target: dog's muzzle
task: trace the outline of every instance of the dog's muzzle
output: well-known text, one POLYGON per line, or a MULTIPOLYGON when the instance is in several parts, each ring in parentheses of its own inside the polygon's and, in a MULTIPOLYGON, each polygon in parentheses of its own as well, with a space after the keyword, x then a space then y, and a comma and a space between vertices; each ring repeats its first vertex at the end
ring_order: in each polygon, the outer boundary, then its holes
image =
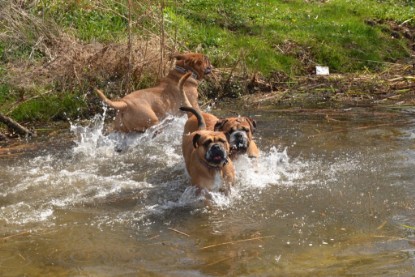
POLYGON ((205 158, 209 165, 215 167, 220 167, 227 163, 227 154, 224 148, 219 144, 212 144, 206 153, 205 158))
POLYGON ((249 140, 247 135, 246 132, 242 131, 234 131, 230 136, 230 144, 231 150, 242 151, 246 151, 249 145, 249 140))
POLYGON ((208 67, 204 70, 204 74, 207 75, 211 73, 212 72, 212 68, 210 66, 208 67))

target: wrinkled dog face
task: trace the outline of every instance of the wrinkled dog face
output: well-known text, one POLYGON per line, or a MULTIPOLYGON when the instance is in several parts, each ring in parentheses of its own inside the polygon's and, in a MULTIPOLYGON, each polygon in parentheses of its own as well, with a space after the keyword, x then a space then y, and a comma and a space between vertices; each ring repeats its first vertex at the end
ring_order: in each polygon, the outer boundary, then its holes
POLYGON ((209 134, 205 134, 199 132, 194 135, 193 140, 193 144, 195 148, 199 148, 197 149, 199 157, 207 162, 207 164, 213 167, 220 167, 224 165, 228 162, 228 158, 229 146, 226 138, 224 134, 220 132, 209 132, 209 134))
POLYGON ((250 132, 246 129, 242 129, 244 130, 231 130, 231 132, 229 134, 229 141, 232 150, 245 150, 248 148, 249 144, 248 132, 250 132))
POLYGON ((176 61, 176 65, 177 65, 191 71, 197 75, 197 80, 202 80, 205 76, 206 75, 210 74, 212 70, 212 66, 207 56, 203 55, 204 54, 193 53, 189 53, 185 54, 175 55, 176 61))
POLYGON ((245 153, 248 148, 253 135, 254 131, 256 127, 256 121, 250 118, 246 117, 236 117, 234 118, 228 118, 220 120, 216 123, 215 127, 215 131, 221 131, 225 133, 230 145, 231 151, 234 152, 245 153))

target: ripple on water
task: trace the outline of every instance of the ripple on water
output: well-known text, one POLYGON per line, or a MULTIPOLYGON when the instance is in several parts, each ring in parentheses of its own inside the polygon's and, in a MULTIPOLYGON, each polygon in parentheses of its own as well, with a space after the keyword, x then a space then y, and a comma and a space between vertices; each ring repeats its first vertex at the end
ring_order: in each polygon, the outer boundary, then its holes
POLYGON ((377 132, 360 133, 358 129, 350 131, 344 139, 349 145, 345 146, 321 139, 312 149, 307 146, 313 142, 311 137, 290 135, 287 141, 296 140, 303 148, 273 145, 261 146, 261 159, 255 160, 242 156, 235 162, 238 181, 228 196, 212 191, 212 206, 206 207, 204 199, 189 183, 181 153, 181 138, 185 117, 169 118, 143 134, 106 134, 103 125, 105 116, 98 115, 87 126, 72 122, 71 131, 76 137, 74 146, 56 153, 41 153, 36 157, 2 168, 8 181, 0 184, 1 222, 6 234, 19 230, 36 230, 28 236, 7 241, 0 268, 9 262, 9 254, 19 250, 19 256, 13 255, 14 264, 11 268, 18 272, 21 260, 25 259, 44 271, 45 265, 58 265, 64 270, 73 269, 77 272, 114 275, 133 272, 142 267, 153 273, 161 266, 172 265, 167 274, 193 274, 216 273, 222 268, 223 275, 232 275, 226 265, 246 268, 242 275, 257 272, 272 275, 281 274, 281 268, 293 273, 316 272, 333 273, 325 270, 351 268, 350 273, 365 272, 374 266, 383 270, 383 263, 388 264, 385 270, 391 272, 390 259, 396 256, 396 264, 401 266, 407 253, 399 250, 408 246, 406 240, 392 242, 388 245, 377 235, 385 234, 392 238, 404 235, 413 241, 413 168, 414 160, 413 149, 395 148, 411 139, 411 134, 406 135, 395 145, 380 146, 393 138, 382 139, 377 132), (221 243, 241 241, 270 234, 271 238, 227 245, 219 248, 221 243), (348 245, 348 237, 354 239, 354 233, 363 235, 353 243, 348 245), (219 247, 203 252, 201 247, 215 244, 219 247), (191 236, 175 233, 170 230, 176 228, 191 236), (360 268, 362 258, 368 257, 367 264, 360 268), (364 135, 371 135, 370 139, 359 144, 364 135), (372 230, 376 238, 369 237, 367 230, 372 230), (400 215, 389 218, 394 211, 400 215), (375 253, 366 252, 371 246, 375 253), (408 214, 400 212, 404 208, 408 210, 408 214), (190 267, 194 272, 185 271, 190 267), (205 270, 212 265, 210 272, 205 270))

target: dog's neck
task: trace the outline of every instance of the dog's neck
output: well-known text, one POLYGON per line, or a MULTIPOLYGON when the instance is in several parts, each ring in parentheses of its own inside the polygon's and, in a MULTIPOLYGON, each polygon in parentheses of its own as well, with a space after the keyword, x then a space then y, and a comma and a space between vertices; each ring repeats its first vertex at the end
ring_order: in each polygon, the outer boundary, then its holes
MULTIPOLYGON (((177 65, 175 66, 175 70, 183 74, 187 73, 189 70, 177 65)), ((190 69, 190 70, 192 73, 192 78, 195 78, 193 79, 198 80, 198 76, 199 77, 197 73, 194 70, 190 69)))
MULTIPOLYGON (((178 83, 180 79, 184 74, 173 68, 174 69, 171 69, 166 77, 161 80, 161 82, 165 82, 169 79, 174 80, 178 83)), ((194 78, 190 77, 189 77, 184 84, 188 91, 191 87, 197 89, 198 85, 199 85, 200 81, 194 78)))

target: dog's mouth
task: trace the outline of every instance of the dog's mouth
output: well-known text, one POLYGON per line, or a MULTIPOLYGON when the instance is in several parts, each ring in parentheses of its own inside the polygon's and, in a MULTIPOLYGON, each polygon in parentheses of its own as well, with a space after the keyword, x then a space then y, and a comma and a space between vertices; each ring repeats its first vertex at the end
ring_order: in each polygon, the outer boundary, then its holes
POLYGON ((209 165, 212 166, 216 167, 223 166, 227 161, 227 154, 221 146, 214 144, 216 145, 212 145, 206 153, 205 158, 209 165))
POLYGON ((230 135, 230 146, 232 151, 242 152, 246 151, 249 145, 249 141, 247 136, 245 132, 239 131, 237 132, 235 132, 230 135))
POLYGON ((231 145, 231 149, 234 151, 246 151, 248 147, 247 144, 243 143, 238 143, 240 144, 231 145))

